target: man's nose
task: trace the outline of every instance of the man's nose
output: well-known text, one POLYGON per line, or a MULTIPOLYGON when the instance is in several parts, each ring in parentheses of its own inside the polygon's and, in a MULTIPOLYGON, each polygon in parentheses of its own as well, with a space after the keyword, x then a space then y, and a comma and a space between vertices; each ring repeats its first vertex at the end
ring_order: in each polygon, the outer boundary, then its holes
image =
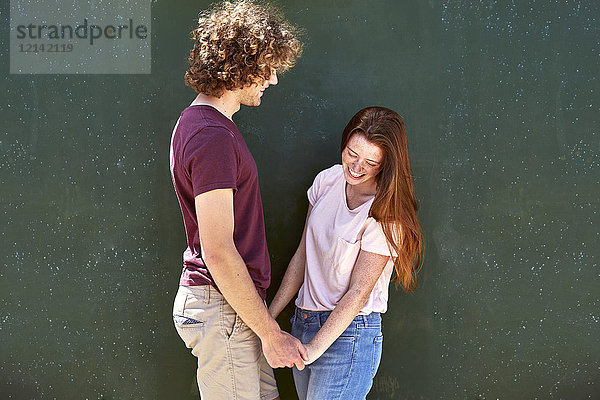
POLYGON ((276 72, 273 72, 270 77, 268 81, 267 82, 271 85, 276 85, 278 82, 278 80, 276 72))

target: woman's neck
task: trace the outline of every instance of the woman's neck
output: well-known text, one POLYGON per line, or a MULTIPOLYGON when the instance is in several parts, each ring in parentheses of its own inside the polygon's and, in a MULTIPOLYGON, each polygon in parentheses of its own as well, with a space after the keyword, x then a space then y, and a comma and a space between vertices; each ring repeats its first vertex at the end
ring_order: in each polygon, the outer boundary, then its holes
POLYGON ((346 187, 345 187, 347 203, 349 209, 354 209, 360 206, 374 197, 376 193, 376 186, 364 187, 359 187, 346 183, 346 187))

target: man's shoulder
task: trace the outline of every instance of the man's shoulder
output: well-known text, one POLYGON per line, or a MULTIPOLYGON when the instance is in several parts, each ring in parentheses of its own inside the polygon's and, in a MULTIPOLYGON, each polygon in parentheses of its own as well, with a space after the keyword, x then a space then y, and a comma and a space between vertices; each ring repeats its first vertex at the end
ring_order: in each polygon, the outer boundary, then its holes
POLYGON ((224 141, 230 141, 237 142, 236 137, 240 135, 234 123, 227 119, 218 112, 209 106, 190 106, 182 112, 178 125, 175 139, 179 141, 186 147, 191 142, 202 142, 206 144, 215 141, 219 142, 224 141))
POLYGON ((229 120, 212 107, 208 106, 190 106, 183 110, 180 120, 179 125, 186 130, 198 131, 207 128, 214 128, 214 130, 223 132, 228 131, 233 135, 236 128, 234 123, 229 120))

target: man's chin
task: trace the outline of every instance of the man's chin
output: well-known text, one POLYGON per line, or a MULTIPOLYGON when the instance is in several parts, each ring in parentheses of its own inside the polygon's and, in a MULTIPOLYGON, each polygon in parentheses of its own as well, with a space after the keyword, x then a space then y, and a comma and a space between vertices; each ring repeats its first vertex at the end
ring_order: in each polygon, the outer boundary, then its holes
POLYGON ((242 103, 241 104, 245 106, 254 107, 259 106, 261 104, 261 100, 260 98, 254 101, 250 101, 242 103))

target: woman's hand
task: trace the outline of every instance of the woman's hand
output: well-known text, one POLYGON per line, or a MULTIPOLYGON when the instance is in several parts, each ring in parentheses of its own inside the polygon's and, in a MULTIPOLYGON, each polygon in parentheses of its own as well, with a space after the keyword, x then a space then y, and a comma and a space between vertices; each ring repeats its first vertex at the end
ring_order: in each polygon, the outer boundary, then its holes
POLYGON ((310 343, 304 345, 308 356, 308 360, 303 363, 306 365, 308 365, 312 363, 318 359, 324 352, 319 350, 316 345, 315 346, 312 342, 308 342, 310 343))

